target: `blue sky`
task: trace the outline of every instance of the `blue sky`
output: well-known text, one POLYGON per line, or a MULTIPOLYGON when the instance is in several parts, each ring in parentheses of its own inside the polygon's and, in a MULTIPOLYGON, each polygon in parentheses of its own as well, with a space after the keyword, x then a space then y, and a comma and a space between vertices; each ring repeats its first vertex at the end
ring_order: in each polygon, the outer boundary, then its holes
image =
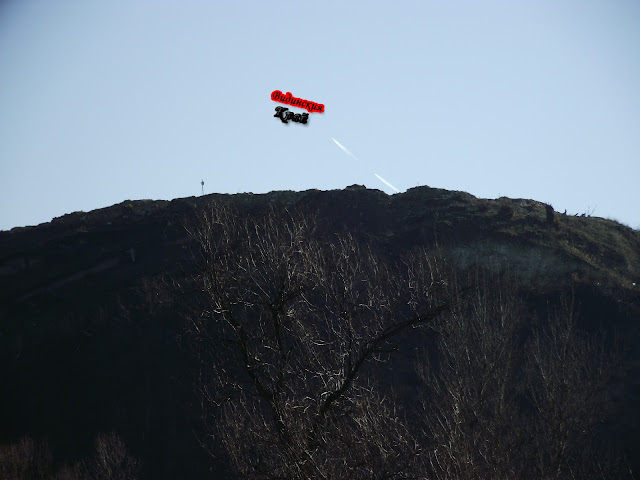
POLYGON ((203 178, 205 193, 267 192, 273 190, 340 189, 355 183, 393 192, 373 175, 379 174, 402 191, 418 185, 465 191, 482 198, 528 198, 551 203, 556 210, 607 217, 640 229, 640 2, 632 0, 315 2, 167 0, 95 1, 8 1, 0 3, 0 229, 37 224, 73 211, 97 209, 130 199, 167 199, 199 195, 203 178), (326 105, 324 113, 311 113, 307 126, 274 118, 276 103, 269 98, 274 89, 326 105), (333 136, 360 160, 348 156, 331 141, 333 136))

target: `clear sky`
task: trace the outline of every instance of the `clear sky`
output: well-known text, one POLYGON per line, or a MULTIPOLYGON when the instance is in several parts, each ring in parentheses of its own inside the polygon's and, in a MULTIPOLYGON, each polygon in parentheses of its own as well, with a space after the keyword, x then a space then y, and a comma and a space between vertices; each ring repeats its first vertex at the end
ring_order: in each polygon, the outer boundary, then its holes
POLYGON ((375 172, 402 191, 418 185, 465 191, 483 198, 528 198, 551 203, 556 210, 607 217, 640 229, 640 4, 637 0, 387 1, 168 1, 6 0, 0 3, 0 229, 37 224, 73 211, 97 209, 130 199, 170 199, 201 194, 201 178, 206 193, 267 192, 273 190, 340 189, 355 183, 392 193, 375 172), (269 96, 274 89, 326 105, 324 113, 311 113, 307 126, 273 118, 277 104, 269 96), (335 145, 332 136, 353 153, 358 162, 335 145))

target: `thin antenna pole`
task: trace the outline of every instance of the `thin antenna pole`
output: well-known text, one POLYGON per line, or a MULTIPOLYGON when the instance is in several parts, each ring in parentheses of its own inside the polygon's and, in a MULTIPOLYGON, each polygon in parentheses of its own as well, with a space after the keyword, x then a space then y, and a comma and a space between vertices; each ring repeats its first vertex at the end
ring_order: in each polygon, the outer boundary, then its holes
POLYGON ((203 191, 204 182, 205 181, 201 180, 202 191, 202 195, 204 195, 204 189, 203 191))

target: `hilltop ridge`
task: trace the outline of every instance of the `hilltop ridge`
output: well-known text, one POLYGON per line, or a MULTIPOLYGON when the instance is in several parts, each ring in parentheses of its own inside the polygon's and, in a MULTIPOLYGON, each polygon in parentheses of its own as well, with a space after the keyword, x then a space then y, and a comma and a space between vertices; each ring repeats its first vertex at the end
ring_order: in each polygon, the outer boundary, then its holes
POLYGON ((460 262, 466 263, 479 257, 507 260, 518 266, 524 276, 551 275, 557 280, 573 276, 574 280, 589 277, 595 282, 610 283, 623 290, 636 291, 633 284, 640 285, 640 233, 611 220, 595 217, 577 217, 560 214, 544 203, 527 199, 481 199, 465 192, 444 190, 425 186, 412 188, 403 193, 388 195, 382 191, 356 185, 340 190, 275 191, 263 194, 214 194, 170 200, 126 200, 116 205, 87 212, 73 212, 34 227, 16 227, 9 231, 0 231, 0 283, 4 288, 1 298, 22 298, 32 286, 45 284, 57 276, 72 275, 76 262, 79 269, 97 268, 102 271, 124 263, 132 248, 138 251, 137 262, 144 262, 152 252, 161 251, 163 259, 187 237, 181 223, 194 215, 194 210, 212 201, 229 202, 250 210, 264 205, 277 204, 317 211, 326 227, 333 231, 348 230, 363 234, 394 247, 439 243, 447 247, 460 262))
MULTIPOLYGON (((88 212, 73 212, 37 226, 0 231, 0 377, 6 393, 0 400, 0 445, 14 443, 23 436, 49 438, 57 463, 87 455, 86 447, 99 432, 118 431, 137 457, 154 459, 146 478, 209 478, 208 460, 192 436, 200 421, 193 394, 192 364, 182 340, 185 328, 183 314, 193 298, 188 295, 177 300, 170 293, 175 286, 187 283, 195 268, 188 251, 192 243, 185 226, 194 223, 197 211, 213 201, 233 204, 239 211, 255 214, 284 208, 312 213, 323 236, 347 232, 392 259, 416 247, 435 249, 460 271, 477 266, 508 271, 517 277, 527 303, 541 312, 563 292, 572 291, 583 313, 583 326, 617 335, 633 346, 640 338, 640 232, 605 218, 568 216, 554 211, 550 205, 530 199, 482 199, 465 192, 421 186, 393 195, 354 184, 342 190, 275 191, 262 194, 215 194, 166 200, 130 200, 88 212)), ((632 462, 640 456, 640 356, 629 348, 611 389, 616 414, 607 423, 608 434, 621 439, 632 462)), ((410 371, 413 366, 395 364, 398 371, 410 371)))

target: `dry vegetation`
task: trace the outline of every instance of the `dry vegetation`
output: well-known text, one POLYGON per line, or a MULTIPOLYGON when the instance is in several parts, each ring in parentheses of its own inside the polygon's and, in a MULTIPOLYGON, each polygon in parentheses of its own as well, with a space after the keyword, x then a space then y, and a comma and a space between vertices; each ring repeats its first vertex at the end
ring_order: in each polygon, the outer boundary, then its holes
MULTIPOLYGON (((237 478, 274 479, 342 478, 511 479, 633 478, 629 469, 616 453, 601 449, 596 429, 606 416, 606 386, 616 359, 616 346, 603 340, 598 344, 577 329, 573 302, 568 297, 544 319, 535 320, 520 297, 516 278, 479 269, 461 279, 432 253, 418 249, 394 265, 349 235, 318 238, 312 216, 273 210, 263 216, 248 216, 216 204, 203 212, 198 223, 190 232, 199 247, 193 259, 201 270, 196 279, 202 287, 204 305, 191 319, 191 341, 200 362, 199 389, 208 429, 201 438, 214 438, 224 450, 237 478), (380 370, 391 355, 403 354, 402 343, 409 331, 414 336, 428 332, 434 348, 423 348, 423 361, 419 363, 423 404, 420 409, 395 396, 380 380, 380 370)), ((203 440, 205 449, 214 444, 203 440)))
POLYGON ((4 480, 137 480, 140 468, 140 464, 138 460, 131 456, 120 436, 114 433, 98 435, 95 440, 95 453, 93 457, 70 465, 65 465, 58 469, 54 469, 51 451, 46 441, 36 441, 26 436, 17 443, 0 447, 0 477, 4 480))

